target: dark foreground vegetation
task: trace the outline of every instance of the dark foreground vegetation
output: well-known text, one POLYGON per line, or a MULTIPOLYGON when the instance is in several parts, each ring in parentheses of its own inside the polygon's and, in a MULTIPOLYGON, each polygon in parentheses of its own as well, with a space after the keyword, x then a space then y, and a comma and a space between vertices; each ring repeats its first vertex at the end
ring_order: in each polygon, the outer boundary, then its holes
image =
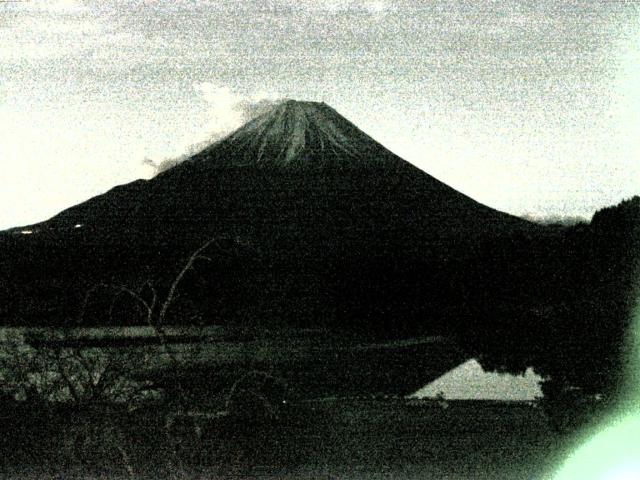
POLYGON ((347 398, 297 402, 282 406, 278 414, 270 417, 192 412, 177 415, 162 405, 137 409, 97 407, 70 410, 63 408, 40 410, 32 405, 3 410, 2 420, 6 428, 0 441, 3 457, 3 478, 311 478, 478 479, 542 479, 562 457, 565 438, 550 430, 542 410, 520 403, 450 401, 446 410, 430 402, 410 402, 399 399, 351 399, 347 398))

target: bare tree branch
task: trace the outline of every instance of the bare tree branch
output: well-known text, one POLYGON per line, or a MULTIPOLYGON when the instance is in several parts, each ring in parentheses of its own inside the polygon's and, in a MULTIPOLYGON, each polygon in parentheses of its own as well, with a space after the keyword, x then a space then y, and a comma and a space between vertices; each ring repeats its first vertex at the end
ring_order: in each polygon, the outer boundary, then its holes
POLYGON ((178 286, 186 274, 193 266, 197 260, 205 260, 210 261, 212 260, 208 257, 200 255, 212 244, 217 243, 215 237, 206 242, 191 255, 183 268, 176 277, 172 283, 166 298, 162 305, 158 318, 158 322, 161 326, 164 321, 167 312, 174 299, 178 286))

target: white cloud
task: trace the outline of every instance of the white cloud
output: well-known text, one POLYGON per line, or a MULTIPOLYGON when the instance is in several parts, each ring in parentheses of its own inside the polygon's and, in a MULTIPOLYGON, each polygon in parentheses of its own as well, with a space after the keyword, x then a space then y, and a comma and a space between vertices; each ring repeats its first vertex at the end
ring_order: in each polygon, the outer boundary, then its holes
POLYGON ((316 12, 342 13, 347 12, 364 13, 374 15, 384 14, 392 8, 390 2, 383 0, 298 0, 294 1, 290 0, 283 0, 283 4, 288 7, 299 8, 309 11, 316 12))
POLYGON ((85 12, 89 10, 88 6, 84 4, 84 2, 77 0, 29 0, 31 1, 15 2, 17 9, 21 10, 39 12, 44 12, 58 14, 73 14, 85 12))
POLYGON ((270 93, 260 92, 244 96, 233 91, 228 86, 221 86, 212 82, 196 82, 192 87, 201 94, 202 98, 208 105, 208 122, 203 131, 203 135, 209 140, 220 138, 236 129, 246 122, 270 109, 278 100, 278 96, 270 93))
POLYGON ((242 99, 239 95, 231 91, 230 87, 224 86, 220 86, 212 82, 198 82, 193 85, 194 90, 200 93, 203 100, 209 105, 209 121, 203 133, 208 136, 224 135, 240 125, 243 119, 242 112, 236 107, 242 99))
POLYGON ((74 18, 67 18, 54 20, 44 19, 31 19, 26 26, 31 33, 40 34, 75 35, 84 37, 103 34, 106 30, 105 26, 94 19, 74 18))
MULTIPOLYGON (((128 28, 124 22, 114 21, 114 12, 108 9, 106 4, 95 4, 90 8, 82 2, 67 0, 55 2, 34 2, 30 1, 11 3, 22 6, 13 8, 10 23, 0 27, 0 61, 15 64, 29 64, 33 67, 47 69, 50 65, 46 62, 72 56, 78 64, 84 64, 87 59, 107 59, 114 67, 149 61, 149 47, 159 51, 158 46, 149 41, 138 31, 128 28)), ((0 0, 0 16, 3 7, 0 0)))
POLYGON ((114 34, 113 28, 99 18, 89 15, 75 13, 87 12, 78 5, 76 10, 71 4, 62 3, 30 6, 29 10, 17 11, 12 18, 11 24, 0 29, 0 61, 19 63, 23 61, 34 61, 60 58, 69 55, 77 55, 108 42, 114 34), (74 15, 51 15, 52 12, 74 13, 74 15))
POLYGON ((352 0, 326 0, 328 1, 314 2, 309 2, 307 8, 314 9, 322 10, 326 10, 334 12, 344 11, 348 10, 353 7, 354 1, 352 0))
POLYGON ((234 92, 230 87, 208 81, 194 83, 193 88, 207 105, 207 120, 196 134, 185 138, 178 142, 175 155, 161 159, 154 159, 147 156, 143 161, 143 165, 152 168, 154 175, 170 169, 188 158, 207 146, 224 137, 241 126, 245 123, 269 110, 279 101, 277 95, 264 92, 260 92, 244 95, 234 92))
POLYGON ((380 0, 363 2, 363 8, 368 12, 375 15, 385 14, 391 7, 391 6, 388 2, 380 0))

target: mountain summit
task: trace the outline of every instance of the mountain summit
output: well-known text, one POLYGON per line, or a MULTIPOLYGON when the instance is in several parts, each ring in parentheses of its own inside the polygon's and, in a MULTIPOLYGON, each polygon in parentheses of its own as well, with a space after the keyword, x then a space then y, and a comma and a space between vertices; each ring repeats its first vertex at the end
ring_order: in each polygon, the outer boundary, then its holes
POLYGON ((194 161, 209 161, 214 168, 256 166, 266 168, 281 167, 318 170, 333 169, 343 170, 357 168, 393 169, 405 162, 386 149, 325 103, 289 100, 283 100, 265 113, 257 117, 223 139, 202 151, 193 158, 194 161))

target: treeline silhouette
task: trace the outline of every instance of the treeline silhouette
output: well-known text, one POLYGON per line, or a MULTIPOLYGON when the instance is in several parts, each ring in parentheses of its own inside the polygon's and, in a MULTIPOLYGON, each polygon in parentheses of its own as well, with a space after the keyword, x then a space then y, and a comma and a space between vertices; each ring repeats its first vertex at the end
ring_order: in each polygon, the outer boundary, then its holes
POLYGON ((529 366, 533 366, 537 372, 554 381, 543 384, 544 394, 552 394, 554 389, 573 387, 581 389, 585 393, 602 393, 614 396, 623 386, 625 366, 629 359, 626 352, 631 333, 632 310, 637 299, 640 268, 640 197, 636 196, 617 205, 599 210, 590 222, 559 229, 553 237, 521 243, 519 248, 512 250, 512 261, 501 266, 501 271, 484 274, 503 277, 502 286, 493 286, 493 298, 470 302, 477 310, 470 314, 479 320, 471 324, 473 329, 463 329, 461 339, 479 355, 485 368, 515 373, 522 372, 529 366))

